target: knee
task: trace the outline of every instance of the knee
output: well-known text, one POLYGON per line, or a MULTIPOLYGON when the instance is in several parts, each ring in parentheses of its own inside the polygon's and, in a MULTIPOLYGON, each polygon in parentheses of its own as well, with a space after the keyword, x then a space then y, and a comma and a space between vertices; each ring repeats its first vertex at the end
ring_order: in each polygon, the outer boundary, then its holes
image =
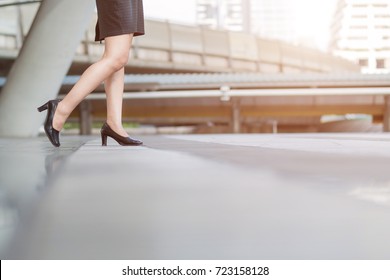
POLYGON ((106 58, 110 68, 115 72, 121 69, 125 66, 127 65, 129 56, 127 55, 129 54, 122 54, 124 55, 119 55, 108 57, 106 58))

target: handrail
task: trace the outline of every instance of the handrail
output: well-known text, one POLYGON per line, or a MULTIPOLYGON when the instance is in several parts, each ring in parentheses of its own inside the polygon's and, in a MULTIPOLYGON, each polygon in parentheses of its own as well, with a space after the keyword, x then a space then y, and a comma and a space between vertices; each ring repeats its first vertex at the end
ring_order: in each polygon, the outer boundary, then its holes
MULTIPOLYGON (((370 88, 321 88, 277 89, 248 89, 232 90, 227 92, 222 89, 218 90, 191 90, 169 91, 155 91, 131 93, 125 92, 123 96, 123 100, 132 99, 173 99, 202 98, 219 98, 223 100, 229 101, 231 97, 287 97, 310 96, 390 96, 390 88, 386 87, 372 87, 370 88)), ((85 100, 106 100, 106 94, 102 93, 95 93, 87 96, 85 100)), ((59 98, 63 98, 65 95, 59 95, 59 98)))

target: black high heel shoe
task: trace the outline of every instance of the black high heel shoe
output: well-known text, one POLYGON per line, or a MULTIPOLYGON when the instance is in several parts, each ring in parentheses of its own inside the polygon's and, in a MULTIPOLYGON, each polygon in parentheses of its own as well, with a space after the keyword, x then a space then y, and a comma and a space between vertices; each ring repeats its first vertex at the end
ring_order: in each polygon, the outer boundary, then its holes
POLYGON ((129 137, 124 137, 120 135, 119 135, 114 131, 113 131, 107 123, 104 123, 103 127, 101 128, 102 146, 107 146, 107 138, 108 136, 112 138, 117 141, 120 145, 125 146, 138 146, 143 144, 143 142, 129 137))
POLYGON ((58 103, 62 100, 51 100, 49 101, 43 105, 37 108, 39 112, 41 112, 45 110, 47 110, 46 121, 45 119, 44 129, 47 136, 50 141, 55 147, 59 147, 60 146, 59 135, 59 131, 55 130, 53 126, 53 122, 54 114, 58 105, 58 103))

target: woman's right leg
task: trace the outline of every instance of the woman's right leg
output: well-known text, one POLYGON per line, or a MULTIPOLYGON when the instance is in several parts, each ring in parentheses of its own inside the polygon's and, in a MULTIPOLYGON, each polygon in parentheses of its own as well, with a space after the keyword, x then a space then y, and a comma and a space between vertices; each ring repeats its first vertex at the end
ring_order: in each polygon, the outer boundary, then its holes
POLYGON ((123 68, 127 63, 131 46, 132 38, 132 34, 127 34, 123 35, 115 36, 105 38, 105 50, 102 59, 89 67, 82 75, 79 80, 72 89, 58 105, 53 120, 53 126, 57 131, 61 130, 66 120, 72 112, 82 100, 104 81, 114 73, 123 68))
POLYGON ((122 122, 122 106, 123 102, 124 82, 124 76, 125 72, 123 67, 122 69, 116 72, 106 79, 104 83, 105 87, 106 94, 107 112, 107 118, 106 122, 115 132, 124 137, 129 137, 128 133, 123 129, 122 122))

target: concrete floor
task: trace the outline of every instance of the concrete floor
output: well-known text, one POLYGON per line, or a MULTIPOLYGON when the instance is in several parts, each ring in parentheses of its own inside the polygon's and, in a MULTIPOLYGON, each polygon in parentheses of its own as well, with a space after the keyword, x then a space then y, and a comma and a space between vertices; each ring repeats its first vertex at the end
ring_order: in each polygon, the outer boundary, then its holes
POLYGON ((62 147, 56 150, 45 138, 24 140, 0 139, 0 252, 3 259, 249 259, 390 259, 390 135, 386 134, 288 134, 268 135, 253 134, 249 135, 203 135, 139 136, 146 144, 141 147, 121 147, 111 140, 108 147, 101 147, 98 138, 61 137, 62 147))

